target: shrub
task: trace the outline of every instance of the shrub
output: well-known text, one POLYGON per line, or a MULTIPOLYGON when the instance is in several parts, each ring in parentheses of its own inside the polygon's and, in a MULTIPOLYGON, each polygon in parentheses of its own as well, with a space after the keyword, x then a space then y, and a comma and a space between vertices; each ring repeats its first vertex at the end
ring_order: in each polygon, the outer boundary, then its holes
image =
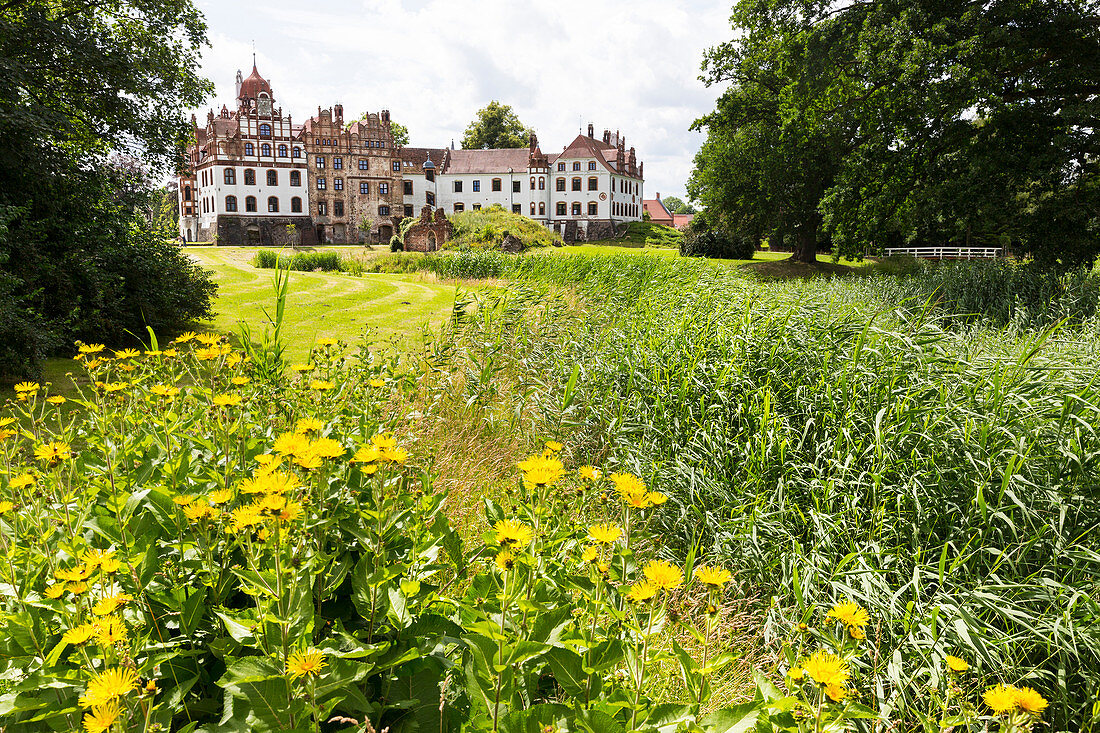
POLYGON ((277 267, 278 259, 277 253, 271 250, 261 249, 254 254, 251 260, 251 264, 256 268, 273 269, 277 267))
POLYGON ((541 224, 525 216, 505 211, 501 206, 495 205, 479 211, 467 211, 456 214, 451 218, 454 228, 452 240, 445 246, 449 249, 499 249, 507 235, 511 235, 518 239, 523 249, 527 249, 562 245, 560 235, 547 229, 541 224))
POLYGON ((684 236, 680 244, 681 256, 744 260, 752 259, 756 248, 755 240, 749 237, 729 233, 723 229, 711 229, 700 231, 691 231, 688 235, 684 236))

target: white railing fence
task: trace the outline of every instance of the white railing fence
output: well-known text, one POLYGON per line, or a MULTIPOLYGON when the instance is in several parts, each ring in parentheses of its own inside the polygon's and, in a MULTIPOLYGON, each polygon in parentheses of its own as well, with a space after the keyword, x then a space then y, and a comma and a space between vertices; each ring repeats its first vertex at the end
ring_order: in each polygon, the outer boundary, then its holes
POLYGON ((886 256, 906 255, 918 258, 929 259, 992 259, 1001 256, 1002 248, 998 247, 904 247, 900 248, 885 248, 886 256))

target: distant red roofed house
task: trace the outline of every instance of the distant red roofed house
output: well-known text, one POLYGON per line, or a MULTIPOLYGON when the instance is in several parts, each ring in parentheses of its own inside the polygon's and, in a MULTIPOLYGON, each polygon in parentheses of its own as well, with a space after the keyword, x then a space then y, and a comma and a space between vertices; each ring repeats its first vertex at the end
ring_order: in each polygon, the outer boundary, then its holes
POLYGON ((659 224, 672 227, 674 224, 673 214, 667 210, 661 200, 658 192, 655 199, 643 200, 643 211, 650 214, 650 221, 655 224, 659 224))
POLYGON ((673 226, 677 229, 684 229, 690 224, 694 217, 694 213, 690 213, 688 214, 672 214, 673 220, 673 226))

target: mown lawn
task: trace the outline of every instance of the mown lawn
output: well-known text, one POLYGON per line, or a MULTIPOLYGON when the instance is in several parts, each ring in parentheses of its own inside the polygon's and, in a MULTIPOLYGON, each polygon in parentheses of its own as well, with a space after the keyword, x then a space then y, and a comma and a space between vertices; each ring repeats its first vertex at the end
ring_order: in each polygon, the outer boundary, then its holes
MULTIPOLYGON (((436 327, 449 315, 457 287, 432 281, 423 275, 368 274, 360 277, 350 277, 337 273, 291 272, 284 332, 291 360, 305 356, 319 336, 339 337, 353 344, 368 330, 373 333, 375 341, 392 341, 401 345, 425 327, 436 327)), ((196 248, 187 250, 201 265, 213 271, 219 290, 215 308, 218 316, 206 326, 219 332, 236 333, 241 322, 247 322, 256 339, 269 324, 262 310, 273 311, 273 271, 255 269, 248 262, 255 250, 246 248, 196 248)), ((365 247, 341 247, 336 249, 367 255, 373 254, 365 247)))

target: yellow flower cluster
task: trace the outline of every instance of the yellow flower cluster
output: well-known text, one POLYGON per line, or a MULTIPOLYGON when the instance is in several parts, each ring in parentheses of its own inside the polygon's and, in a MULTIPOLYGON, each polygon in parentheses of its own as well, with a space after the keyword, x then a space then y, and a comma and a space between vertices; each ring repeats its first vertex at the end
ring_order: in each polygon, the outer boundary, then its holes
POLYGON ((642 510, 663 504, 667 501, 667 497, 660 492, 648 491, 643 481, 635 475, 628 473, 613 473, 609 477, 621 499, 627 507, 642 510))
POLYGON ((397 447, 395 438, 388 432, 371 437, 371 444, 359 448, 354 455, 351 462, 361 465, 363 472, 369 475, 376 472, 382 463, 390 463, 401 465, 405 463, 408 457, 407 449, 397 447))
POLYGON ((88 580, 98 577, 102 582, 102 575, 110 575, 116 573, 121 567, 121 562, 111 551, 89 550, 82 555, 81 563, 71 568, 62 568, 54 571, 54 579, 58 581, 46 587, 45 594, 47 598, 56 600, 60 598, 67 592, 77 595, 81 595, 89 590, 88 580))
POLYGON ((92 708, 83 720, 86 733, 104 733, 110 730, 119 717, 120 713, 119 701, 137 688, 139 679, 133 670, 125 667, 118 667, 104 670, 89 681, 86 691, 80 698, 80 706, 92 708))
POLYGON ((524 486, 529 490, 541 487, 552 486, 558 482, 564 473, 564 465, 552 452, 548 451, 540 455, 531 456, 517 464, 522 473, 524 486))
POLYGON ((334 439, 323 437, 319 437, 311 440, 304 432, 285 432, 277 438, 273 446, 274 453, 307 470, 314 470, 321 467, 325 459, 334 459, 342 457, 346 452, 344 446, 334 439))
POLYGON ((846 663, 838 656, 824 650, 818 650, 809 657, 803 660, 800 667, 794 668, 787 674, 798 682, 806 675, 817 685, 821 687, 829 698, 835 702, 840 702, 847 698, 848 694, 847 684, 851 675, 846 663))
POLYGON ((869 615, 867 611, 854 602, 843 602, 835 605, 826 615, 827 619, 834 619, 845 625, 849 634, 856 639, 864 639, 866 634, 865 628, 869 622, 869 615))

